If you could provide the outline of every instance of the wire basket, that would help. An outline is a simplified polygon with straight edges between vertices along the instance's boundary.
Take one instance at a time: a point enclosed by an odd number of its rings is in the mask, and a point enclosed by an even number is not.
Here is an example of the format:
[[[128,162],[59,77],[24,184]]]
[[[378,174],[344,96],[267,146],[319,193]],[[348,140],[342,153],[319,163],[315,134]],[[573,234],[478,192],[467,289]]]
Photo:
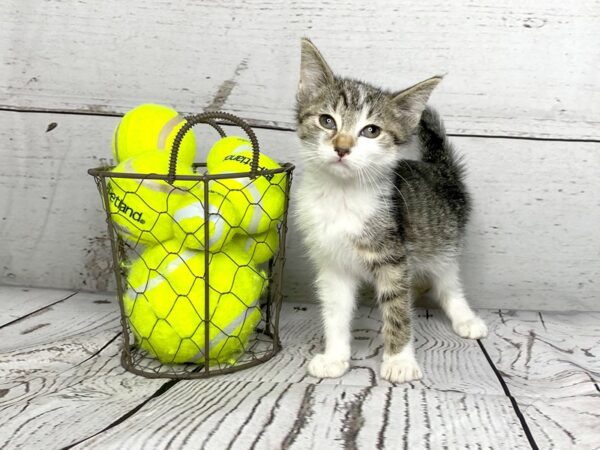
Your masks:
[[[134,173],[142,170],[113,171],[114,167],[101,167],[87,170],[95,179],[107,217],[108,233],[111,243],[123,334],[122,364],[129,371],[150,378],[202,378],[235,371],[257,365],[271,358],[280,350],[279,328],[289,195],[294,166],[288,163],[269,169],[260,166],[261,159],[258,141],[252,129],[238,117],[222,112],[209,112],[188,117],[174,139],[166,173]],[[180,170],[178,156],[182,141],[191,128],[198,124],[207,124],[216,130],[222,138],[227,136],[220,124],[238,125],[248,136],[251,146],[245,155],[229,156],[250,166],[247,172],[208,173],[206,163],[195,163],[189,172]]]

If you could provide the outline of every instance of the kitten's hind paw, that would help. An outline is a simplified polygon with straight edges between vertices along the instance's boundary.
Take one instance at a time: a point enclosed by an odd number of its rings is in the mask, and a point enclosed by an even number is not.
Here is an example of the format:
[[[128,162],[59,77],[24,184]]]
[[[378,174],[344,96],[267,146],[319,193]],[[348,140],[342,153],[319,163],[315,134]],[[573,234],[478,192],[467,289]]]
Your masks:
[[[318,354],[313,357],[308,366],[308,373],[314,377],[321,378],[336,378],[341,376],[349,369],[349,362],[347,361],[332,358],[324,354]]]
[[[381,368],[381,377],[393,383],[401,383],[416,380],[422,378],[422,372],[417,362],[412,358],[399,357],[395,358],[393,357],[383,361]]]
[[[478,339],[486,337],[488,333],[487,327],[485,323],[482,319],[478,317],[474,317],[474,318],[460,322],[454,323],[453,326],[454,331],[460,336],[464,338],[473,339]]]

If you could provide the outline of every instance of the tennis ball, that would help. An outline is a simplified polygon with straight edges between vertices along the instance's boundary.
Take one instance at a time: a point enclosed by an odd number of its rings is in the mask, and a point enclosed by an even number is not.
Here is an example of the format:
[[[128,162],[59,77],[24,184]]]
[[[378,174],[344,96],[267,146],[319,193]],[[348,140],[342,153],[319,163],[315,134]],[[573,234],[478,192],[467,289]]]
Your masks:
[[[205,253],[182,248],[181,243],[172,240],[148,249],[132,266],[127,277],[128,288],[123,298],[123,306],[136,341],[139,346],[164,363],[184,363],[233,364],[246,349],[250,336],[261,319],[258,299],[266,286],[266,277],[251,265],[240,266],[237,262],[240,255],[234,251],[227,254],[217,253],[209,255],[209,293],[208,316],[206,316],[205,289]],[[209,352],[205,347],[205,319],[208,319],[209,335]]]
[[[174,238],[184,243],[185,247],[202,250],[206,247],[212,252],[220,251],[231,239],[236,232],[236,228],[239,224],[239,219],[236,207],[227,199],[217,192],[208,192],[208,219],[209,227],[208,232],[209,236],[208,245],[205,245],[205,210],[204,206],[205,196],[204,188],[206,183],[200,183],[180,198],[176,198],[169,205],[169,215],[174,218],[173,227]]]
[[[263,233],[257,235],[239,234],[235,236],[223,251],[227,253],[232,247],[234,252],[239,252],[246,258],[242,261],[252,262],[258,265],[266,262],[273,258],[279,247],[279,230],[275,227]]]
[[[175,136],[180,129],[187,121],[173,109],[166,106],[155,104],[142,104],[127,112],[117,126],[113,134],[112,146],[114,158],[118,163],[150,151],[156,151],[169,157]],[[182,139],[178,154],[178,160],[186,165],[190,165],[194,162],[196,149],[195,137],[192,130]]]
[[[244,150],[252,152],[252,146],[249,140],[236,136],[228,136],[220,139],[214,144],[208,153],[206,162],[208,171],[211,172],[221,160],[228,155],[233,154],[237,151]],[[244,171],[249,171],[249,168]]]
[[[140,174],[140,178],[124,178],[112,177],[108,179],[107,187],[109,204],[108,209],[111,215],[112,223],[120,236],[131,243],[138,244],[150,245],[170,239],[173,235],[173,219],[168,213],[168,204],[178,197],[182,197],[196,183],[191,181],[176,181],[173,185],[161,180],[143,178],[148,174],[167,174],[169,162],[166,157],[158,153],[150,152],[124,161],[114,168],[111,172],[132,173]],[[193,175],[191,167],[181,163],[176,168],[177,174]]]
[[[240,219],[240,227],[250,234],[259,234],[267,231],[278,223],[283,216],[287,178],[285,173],[262,175],[254,179],[244,177],[213,180],[211,187],[215,192],[219,192],[237,206]],[[214,158],[208,170],[209,174],[219,174],[249,172],[252,159],[252,151],[244,148],[239,144],[240,138],[236,140],[227,141],[221,145],[229,147],[229,154],[221,147],[213,147],[219,150],[217,154],[218,158]],[[259,170],[280,168],[281,166],[261,152],[259,160]]]

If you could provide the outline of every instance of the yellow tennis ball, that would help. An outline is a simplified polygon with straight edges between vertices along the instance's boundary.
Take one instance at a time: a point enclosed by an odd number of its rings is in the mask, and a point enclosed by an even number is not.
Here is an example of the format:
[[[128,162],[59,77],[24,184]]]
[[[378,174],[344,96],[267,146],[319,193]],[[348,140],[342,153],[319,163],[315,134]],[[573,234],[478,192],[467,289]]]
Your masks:
[[[252,151],[252,146],[250,140],[235,136],[228,136],[217,140],[208,153],[207,158],[207,168],[209,172],[212,172],[217,164],[226,156],[241,150]]]
[[[287,178],[285,173],[279,173],[260,176],[254,179],[244,177],[214,180],[210,189],[220,193],[237,206],[240,219],[240,227],[250,234],[257,234],[265,232],[277,225],[283,216]],[[208,169],[209,174],[241,173],[249,172],[253,154],[251,150],[240,145],[241,137],[236,140],[225,141],[217,154],[218,158],[214,159]],[[280,165],[265,155],[261,153],[259,159],[259,170],[280,168]],[[224,151],[225,146],[229,147],[229,154]]]
[[[151,152],[124,161],[114,168],[111,172],[132,173],[140,174],[140,178],[122,178],[112,177],[108,179],[107,187],[109,204],[108,208],[111,215],[112,223],[121,237],[126,240],[135,244],[151,245],[173,238],[173,220],[168,211],[168,202],[173,202],[175,198],[182,197],[196,183],[191,181],[176,181],[173,185],[161,180],[143,178],[148,174],[167,174],[169,161],[165,156]],[[191,167],[182,164],[178,164],[176,173],[188,175],[193,174]]]
[[[233,364],[246,349],[250,337],[261,318],[259,299],[266,285],[266,277],[251,265],[239,265],[237,252],[211,254],[209,264],[209,315],[206,317],[205,290],[204,280],[205,274],[204,253],[182,248],[181,243],[172,240],[148,249],[131,267],[127,280],[128,287],[124,296],[124,309],[137,344],[163,363],[184,363]],[[209,352],[205,344],[205,328],[208,322],[209,331]]]
[[[269,261],[277,252],[279,248],[279,230],[275,227],[266,232],[256,235],[240,234],[235,236],[223,251],[226,253],[232,249],[241,253],[246,258],[244,261],[252,262],[258,265]]]
[[[121,120],[113,133],[112,147],[115,160],[119,163],[132,157],[152,151],[156,151],[169,157],[175,136],[179,130],[187,121],[173,109],[166,106],[155,104],[142,104],[127,112]],[[178,161],[186,165],[190,165],[195,161],[196,143],[193,131],[189,131],[181,142],[178,154]]]
[[[237,210],[230,200],[215,192],[209,192],[208,201],[208,236],[209,234],[208,245],[205,245],[206,238],[204,225],[206,220],[204,204],[205,200],[204,183],[200,183],[180,198],[175,198],[169,205],[169,215],[174,218],[173,227],[173,237],[184,243],[184,247],[201,250],[207,248],[212,252],[220,251],[232,238],[239,228],[239,218]]]

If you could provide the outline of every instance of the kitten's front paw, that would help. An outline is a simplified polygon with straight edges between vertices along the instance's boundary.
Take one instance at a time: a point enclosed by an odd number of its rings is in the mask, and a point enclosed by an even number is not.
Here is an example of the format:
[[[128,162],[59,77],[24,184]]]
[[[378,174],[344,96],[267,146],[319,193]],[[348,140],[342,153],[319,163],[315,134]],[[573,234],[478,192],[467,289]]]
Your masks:
[[[341,376],[349,369],[349,362],[344,360],[335,359],[323,354],[318,354],[313,357],[308,366],[308,371],[310,375],[319,378],[336,378]]]
[[[460,322],[454,323],[453,326],[454,331],[460,336],[464,338],[473,339],[479,339],[487,336],[488,332],[487,327],[485,323],[482,319],[478,317],[474,317],[474,318]]]
[[[412,358],[393,357],[383,361],[382,364],[380,373],[382,378],[394,383],[401,383],[419,379],[422,378],[422,372],[417,362]]]

